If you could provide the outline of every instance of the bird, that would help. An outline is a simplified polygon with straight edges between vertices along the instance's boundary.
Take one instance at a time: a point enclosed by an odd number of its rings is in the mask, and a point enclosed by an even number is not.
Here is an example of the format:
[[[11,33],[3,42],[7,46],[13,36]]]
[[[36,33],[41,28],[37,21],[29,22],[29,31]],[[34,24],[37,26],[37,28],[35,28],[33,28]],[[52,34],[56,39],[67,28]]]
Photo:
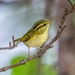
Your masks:
[[[40,19],[42,20],[39,20],[36,22],[34,24],[28,32],[24,34],[21,38],[16,39],[12,42],[23,42],[28,48],[28,58],[32,57],[30,55],[30,47],[41,47],[46,41],[48,37],[49,26],[50,24],[53,20],[54,19],[49,20],[45,19]]]

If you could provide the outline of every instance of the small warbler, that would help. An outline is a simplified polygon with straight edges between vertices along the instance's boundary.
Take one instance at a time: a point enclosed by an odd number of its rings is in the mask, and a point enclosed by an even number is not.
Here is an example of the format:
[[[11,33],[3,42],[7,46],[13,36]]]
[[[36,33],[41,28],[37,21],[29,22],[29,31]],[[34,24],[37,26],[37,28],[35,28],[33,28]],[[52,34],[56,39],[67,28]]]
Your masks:
[[[30,47],[39,47],[43,45],[41,44],[45,44],[43,43],[47,40],[48,36],[48,31],[50,23],[54,20],[52,19],[53,20],[49,20],[41,19],[42,20],[38,20],[32,27],[29,31],[20,38],[14,40],[14,42],[23,42],[28,48],[28,56],[30,59]]]

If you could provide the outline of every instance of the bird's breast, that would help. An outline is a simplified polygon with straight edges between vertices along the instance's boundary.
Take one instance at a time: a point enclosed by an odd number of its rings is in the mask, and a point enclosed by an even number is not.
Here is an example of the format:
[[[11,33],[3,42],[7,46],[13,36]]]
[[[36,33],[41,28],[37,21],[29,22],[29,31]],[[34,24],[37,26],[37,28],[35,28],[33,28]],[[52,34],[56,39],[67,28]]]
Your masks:
[[[46,31],[42,34],[37,35],[37,34],[30,40],[26,42],[23,42],[29,47],[38,47],[42,45],[47,39],[48,35],[48,32]]]

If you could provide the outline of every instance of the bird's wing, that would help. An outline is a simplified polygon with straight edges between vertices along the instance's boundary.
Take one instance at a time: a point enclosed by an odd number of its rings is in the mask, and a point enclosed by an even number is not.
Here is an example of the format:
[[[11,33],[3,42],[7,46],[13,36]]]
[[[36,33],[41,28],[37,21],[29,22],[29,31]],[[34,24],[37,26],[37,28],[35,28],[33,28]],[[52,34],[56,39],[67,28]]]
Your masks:
[[[28,31],[22,38],[21,41],[24,42],[35,39],[36,36],[35,35],[33,31],[32,30]]]

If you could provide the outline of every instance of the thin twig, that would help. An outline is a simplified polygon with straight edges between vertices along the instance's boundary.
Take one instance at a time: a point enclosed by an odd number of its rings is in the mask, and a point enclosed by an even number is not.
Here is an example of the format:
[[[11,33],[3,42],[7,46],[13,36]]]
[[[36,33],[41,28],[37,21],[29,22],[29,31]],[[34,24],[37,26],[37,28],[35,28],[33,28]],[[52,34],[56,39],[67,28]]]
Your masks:
[[[28,58],[22,60],[14,64],[8,66],[5,66],[6,67],[0,68],[0,72],[2,72],[2,71],[6,71],[6,70],[16,67],[16,66],[19,66],[24,64],[29,61],[35,58],[38,58],[41,57],[48,49],[51,48],[51,46],[58,39],[63,30],[66,26],[64,26],[62,25],[61,27],[62,27],[61,29],[59,28],[58,32],[57,32],[57,34],[48,45],[45,46],[45,48],[42,48],[42,50],[37,53],[35,55],[31,56],[31,59]],[[60,26],[59,26],[60,27]],[[63,26],[63,27],[62,26]]]
[[[70,0],[67,1],[70,3],[70,4],[72,8],[74,7]]]
[[[49,44],[45,46],[47,47],[43,48],[42,49],[42,50],[35,54],[36,55],[31,56],[31,59],[27,58],[20,61],[14,64],[7,66],[6,66],[2,68],[0,68],[0,72],[2,72],[15,67],[22,65],[24,65],[24,64],[32,59],[41,57],[50,47],[51,49],[51,46],[59,37],[63,30],[66,26],[63,26],[61,30],[57,32],[57,34]]]
[[[14,43],[16,42],[12,42],[12,46],[10,41],[9,40],[9,46],[7,47],[0,47],[0,50],[10,50],[16,47],[17,47],[18,43],[19,42]],[[14,36],[12,34],[12,41],[14,41]]]

